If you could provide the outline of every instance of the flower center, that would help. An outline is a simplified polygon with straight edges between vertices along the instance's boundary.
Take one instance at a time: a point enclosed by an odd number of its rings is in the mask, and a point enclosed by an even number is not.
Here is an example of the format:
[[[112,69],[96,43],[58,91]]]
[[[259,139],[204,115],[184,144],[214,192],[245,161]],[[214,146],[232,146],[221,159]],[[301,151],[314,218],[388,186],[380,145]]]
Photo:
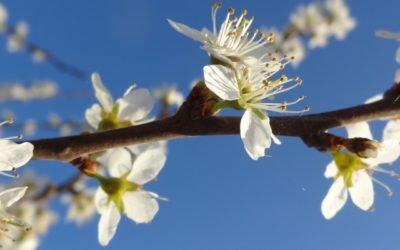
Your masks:
[[[352,187],[353,183],[352,182],[352,174],[356,171],[358,171],[367,167],[368,165],[361,161],[361,160],[357,155],[341,152],[334,152],[336,153],[332,153],[333,159],[338,169],[338,172],[335,178],[336,179],[342,176],[344,180],[344,182],[347,188],[348,188]]]
[[[112,177],[108,178],[101,176],[96,176],[97,180],[100,182],[100,186],[109,197],[109,201],[110,201],[114,202],[119,211],[122,212],[124,211],[122,196],[128,191],[136,191],[140,190],[141,186],[137,184],[126,180],[127,176],[128,176],[129,172],[119,178]]]
[[[134,125],[129,121],[123,120],[121,121],[118,119],[119,105],[115,103],[111,111],[112,112],[108,112],[103,109],[101,111],[101,115],[102,119],[99,124],[97,130],[100,131],[105,131],[113,129],[123,128],[126,127]]]

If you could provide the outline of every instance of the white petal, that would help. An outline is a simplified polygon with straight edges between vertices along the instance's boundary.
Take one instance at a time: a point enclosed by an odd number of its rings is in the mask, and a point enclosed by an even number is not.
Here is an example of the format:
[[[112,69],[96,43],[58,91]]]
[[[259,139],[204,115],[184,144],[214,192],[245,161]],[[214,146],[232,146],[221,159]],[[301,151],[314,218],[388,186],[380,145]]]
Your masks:
[[[350,138],[360,137],[369,139],[373,139],[369,126],[367,122],[358,122],[360,123],[356,123],[348,125],[345,126],[345,127],[347,131],[349,139]]]
[[[138,155],[150,149],[157,149],[164,152],[165,155],[167,151],[167,145],[166,141],[159,141],[155,142],[151,142],[149,143],[137,144],[126,147],[135,155]]]
[[[385,127],[383,131],[383,137],[382,141],[391,140],[398,140],[396,141],[400,142],[400,121],[398,120],[389,120]]]
[[[250,110],[246,110],[242,118],[241,117],[240,129],[241,137],[245,147],[246,151],[253,160],[257,160],[260,156],[261,157],[265,156],[265,149],[270,147],[271,141],[272,130],[269,123],[269,118],[261,120],[255,113]]]
[[[109,198],[108,196],[101,187],[98,187],[95,194],[94,199],[95,206],[97,211],[101,214],[102,214],[108,210],[111,208],[109,208],[110,206]]]
[[[90,108],[85,111],[85,116],[86,120],[90,126],[91,126],[95,129],[97,129],[99,124],[101,121],[102,120],[101,115],[101,109],[100,105],[96,104],[95,104]]]
[[[147,89],[135,89],[117,101],[119,105],[119,111],[118,118],[121,120],[127,120],[133,123],[146,117],[150,112],[154,105],[154,101],[150,93]]]
[[[400,64],[400,46],[396,51],[396,62]]]
[[[93,86],[95,91],[95,95],[102,107],[108,112],[112,111],[113,103],[113,99],[110,93],[106,87],[104,85],[98,73],[93,73],[91,77]]]
[[[400,41],[400,32],[392,32],[384,30],[377,30],[375,34],[380,37],[388,39],[394,39]]]
[[[366,210],[370,209],[373,203],[374,199],[374,193],[372,180],[366,170],[359,170],[352,174],[352,187],[349,188],[349,192],[352,200],[355,205],[361,209],[366,211]]]
[[[154,179],[162,169],[164,165],[166,160],[166,156],[164,151],[157,148],[153,148],[146,151],[138,155],[134,162],[132,170],[126,179],[137,184],[142,185]]]
[[[203,68],[204,74],[204,81],[207,87],[208,88],[219,97],[224,100],[235,100],[239,99],[240,95],[235,74],[233,70],[227,67],[220,65],[208,65]]]
[[[98,225],[98,239],[101,245],[104,246],[108,245],[109,241],[113,238],[116,232],[121,216],[118,210],[115,205],[111,205],[109,209],[102,214]]]
[[[378,101],[383,99],[383,94],[378,94],[370,98],[365,101],[365,104],[367,104]]]
[[[399,158],[400,154],[400,145],[398,140],[387,140],[380,143],[380,147],[378,151],[378,154],[376,158],[369,158],[362,160],[370,166],[376,166],[380,164],[384,164],[386,163],[388,164],[392,163]]]
[[[324,175],[327,178],[333,178],[337,175],[338,171],[337,165],[336,165],[334,161],[332,161],[327,165]]]
[[[130,153],[124,148],[115,148],[117,149],[113,149],[109,156],[107,163],[107,167],[111,176],[114,177],[118,178],[132,170],[132,157]]]
[[[32,158],[33,154],[33,144],[26,142],[19,144],[9,140],[0,139],[0,171],[9,171],[22,166],[28,162]]]
[[[159,209],[158,203],[148,192],[144,191],[138,191],[136,192],[126,192],[122,197],[124,205],[124,209],[127,217],[137,223],[148,223],[152,220]]]
[[[397,69],[395,74],[395,78],[394,81],[398,83],[399,81],[400,83],[400,69]]]
[[[173,21],[169,19],[167,19],[167,20],[172,27],[177,31],[182,34],[196,41],[198,41],[204,43],[206,39],[206,35],[205,37],[206,32],[202,32],[189,27],[187,25]]]
[[[0,195],[0,206],[3,207],[8,207],[12,205],[14,203],[22,198],[26,192],[28,188],[27,186],[23,187],[19,187],[7,189],[1,192]]]
[[[348,195],[347,191],[344,184],[342,176],[333,182],[333,183],[321,204],[321,211],[324,217],[329,220],[329,219],[333,218],[336,214],[344,205],[347,199]]]

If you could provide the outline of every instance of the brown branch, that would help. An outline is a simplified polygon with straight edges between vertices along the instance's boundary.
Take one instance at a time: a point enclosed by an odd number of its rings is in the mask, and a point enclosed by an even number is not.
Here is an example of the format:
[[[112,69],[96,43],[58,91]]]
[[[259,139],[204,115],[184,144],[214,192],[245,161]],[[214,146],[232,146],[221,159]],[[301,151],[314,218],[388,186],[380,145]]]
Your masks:
[[[49,199],[63,192],[67,192],[76,193],[75,187],[74,187],[76,183],[83,179],[85,176],[83,173],[79,172],[73,176],[62,183],[57,185],[52,183],[47,184],[42,190],[42,191],[37,194],[33,197],[33,200],[37,201],[41,201]]]
[[[60,58],[54,54],[49,50],[37,45],[30,41],[23,37],[24,49],[33,56],[38,52],[43,53],[44,59],[46,61],[55,68],[59,71],[68,74],[81,80],[87,80],[89,77],[89,73],[79,68],[67,63]],[[17,27],[11,25],[6,27],[5,34],[9,36],[13,35]]]
[[[198,109],[198,103],[189,96],[188,99],[174,116],[164,119],[140,125],[103,132],[58,138],[31,141],[34,145],[34,159],[60,160],[68,162],[85,155],[106,150],[106,149],[161,140],[167,140],[191,136],[218,135],[226,135],[239,134],[240,130],[240,117],[214,117],[202,118],[192,113]],[[271,117],[270,121],[274,134],[278,135],[299,137],[303,139],[310,135],[315,135],[328,129],[358,122],[372,120],[382,118],[395,116],[400,114],[399,86],[395,85],[392,89],[387,92],[384,99],[376,102],[328,112],[307,115],[280,117]]]

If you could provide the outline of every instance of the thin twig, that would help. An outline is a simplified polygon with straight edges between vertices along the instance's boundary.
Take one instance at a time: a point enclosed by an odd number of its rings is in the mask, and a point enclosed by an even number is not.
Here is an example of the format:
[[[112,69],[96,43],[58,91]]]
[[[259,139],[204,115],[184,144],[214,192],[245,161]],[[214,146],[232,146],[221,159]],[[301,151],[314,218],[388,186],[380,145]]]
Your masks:
[[[39,52],[43,53],[44,59],[46,61],[55,68],[59,71],[68,74],[81,80],[87,80],[89,77],[89,73],[79,68],[67,63],[47,49],[44,48],[24,38],[24,49],[33,56],[35,53]],[[7,26],[6,31],[5,29],[5,34],[9,36],[13,35],[16,29],[16,26]]]

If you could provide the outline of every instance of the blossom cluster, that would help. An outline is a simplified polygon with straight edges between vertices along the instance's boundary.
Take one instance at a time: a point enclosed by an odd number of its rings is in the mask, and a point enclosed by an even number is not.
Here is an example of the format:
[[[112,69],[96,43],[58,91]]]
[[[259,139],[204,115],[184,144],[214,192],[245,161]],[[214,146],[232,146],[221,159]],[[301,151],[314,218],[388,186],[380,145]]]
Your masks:
[[[290,16],[291,23],[296,30],[302,34],[311,36],[308,44],[310,48],[321,47],[326,46],[329,39],[332,36],[339,40],[344,39],[351,30],[355,27],[356,23],[355,19],[350,15],[350,11],[344,0],[327,0],[325,4],[311,3],[306,6],[300,6],[295,13]]]
[[[26,86],[20,83],[1,83],[0,90],[0,102],[13,101],[29,101],[35,99],[46,99],[54,97],[58,92],[58,87],[55,82],[49,81],[34,81],[30,86]]]
[[[110,149],[97,156],[97,163],[103,167],[103,172],[93,173],[100,185],[95,192],[94,201],[96,209],[101,216],[98,227],[98,238],[101,245],[107,245],[114,236],[122,214],[137,223],[150,223],[159,210],[158,199],[163,199],[154,193],[143,189],[143,185],[156,178],[163,167],[166,160],[166,146],[164,142],[137,145],[121,148]],[[102,131],[136,125],[147,122],[153,119],[149,114],[153,107],[154,101],[148,89],[136,89],[134,85],[126,91],[123,96],[115,101],[97,73],[93,73],[92,81],[96,97],[100,104],[95,104],[86,111],[86,120],[96,131]],[[168,101],[176,102],[173,97]]]
[[[320,47],[325,47],[332,36],[339,40],[346,38],[349,32],[354,29],[356,25],[356,21],[350,14],[350,10],[345,0],[327,0],[323,3],[310,3],[306,6],[300,5],[295,12],[290,15],[290,24],[281,31],[276,28],[263,28],[264,32],[272,32],[275,34],[274,43],[269,45],[269,49],[292,58],[291,63],[295,68],[302,62],[306,55],[306,45],[303,43],[308,43],[308,49],[314,49]]]
[[[20,185],[22,186],[5,189],[1,187],[0,198],[0,246],[6,246],[13,245],[15,240],[19,238],[23,234],[31,230],[31,226],[21,214],[9,214],[6,210],[24,196],[28,188],[26,185]],[[19,175],[16,173],[16,169],[26,164],[33,156],[33,145],[27,142],[21,143],[17,143],[9,139],[15,139],[19,137],[10,137],[8,138],[0,138],[0,148],[1,152],[0,157],[0,174],[15,177]],[[1,123],[0,126],[11,123],[12,123],[11,119]]]
[[[240,123],[240,134],[246,151],[251,158],[255,160],[265,155],[265,149],[270,147],[272,141],[280,145],[280,141],[273,134],[266,111],[287,112],[287,106],[297,103],[305,97],[303,96],[292,102],[285,102],[275,103],[268,100],[279,94],[288,91],[301,84],[301,79],[297,77],[291,78],[279,73],[292,59],[286,56],[280,57],[268,51],[265,46],[274,41],[274,33],[266,34],[257,29],[252,32],[251,28],[254,18],[247,18],[247,11],[243,10],[239,16],[235,17],[235,9],[229,8],[225,20],[218,27],[217,20],[217,12],[221,5],[216,3],[212,7],[212,31],[205,29],[199,31],[177,22],[168,20],[172,27],[179,32],[202,44],[202,48],[210,55],[212,64],[203,67],[205,85],[214,93],[217,99],[214,105],[215,109],[226,108],[226,107],[245,110]],[[309,110],[306,107],[303,111]]]

